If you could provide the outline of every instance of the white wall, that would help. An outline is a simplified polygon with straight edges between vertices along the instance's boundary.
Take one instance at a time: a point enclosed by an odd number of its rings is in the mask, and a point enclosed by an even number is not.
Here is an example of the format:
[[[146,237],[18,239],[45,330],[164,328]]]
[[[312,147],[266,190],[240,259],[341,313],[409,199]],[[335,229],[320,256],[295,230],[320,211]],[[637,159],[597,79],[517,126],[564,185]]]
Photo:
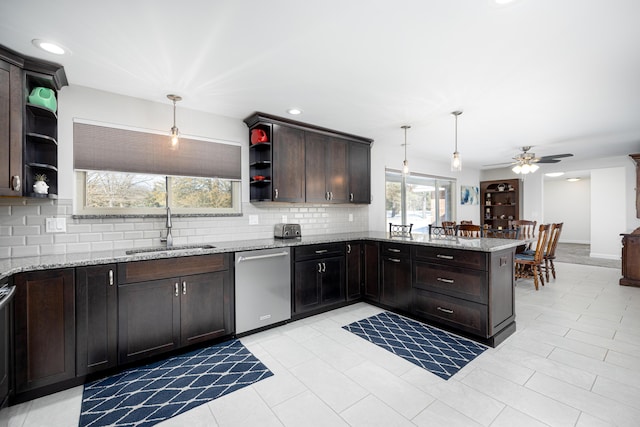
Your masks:
[[[371,230],[384,231],[388,228],[385,209],[385,168],[400,170],[404,159],[403,138],[399,131],[397,141],[375,141],[373,146],[372,155],[372,194],[373,198],[369,213],[369,225]],[[437,162],[411,155],[411,143],[409,137],[408,153],[407,157],[409,162],[411,172],[453,179],[457,180],[456,197],[456,221],[463,219],[470,220],[477,224],[480,220],[480,205],[460,205],[460,185],[479,186],[480,170],[462,166],[463,170],[459,172],[452,172],[447,161]],[[369,136],[375,139],[375,135],[367,135]]]
[[[591,240],[591,179],[585,179],[575,182],[568,182],[564,179],[559,180],[549,180],[544,182],[544,218],[547,223],[563,223],[563,227],[559,242],[568,243],[572,243],[589,244]]]
[[[619,259],[621,255],[621,242],[620,233],[625,233],[626,223],[626,201],[625,196],[626,192],[625,171],[623,167],[616,168],[596,169],[591,171],[591,256],[612,259]]]

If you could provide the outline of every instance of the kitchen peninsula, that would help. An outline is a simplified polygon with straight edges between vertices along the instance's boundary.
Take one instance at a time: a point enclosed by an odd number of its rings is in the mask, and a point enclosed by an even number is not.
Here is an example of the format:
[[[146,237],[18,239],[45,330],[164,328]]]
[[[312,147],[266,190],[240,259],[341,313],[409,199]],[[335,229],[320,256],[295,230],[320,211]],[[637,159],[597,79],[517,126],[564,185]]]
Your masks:
[[[16,368],[16,401],[23,401],[85,382],[88,374],[94,375],[123,368],[132,362],[175,352],[192,345],[233,336],[235,332],[234,279],[233,252],[289,247],[294,251],[325,245],[337,247],[344,260],[340,281],[350,288],[341,292],[342,298],[309,310],[296,307],[296,283],[292,283],[292,321],[359,301],[364,301],[449,330],[495,347],[515,331],[513,255],[520,241],[500,239],[477,239],[422,235],[395,237],[381,231],[307,236],[301,238],[219,242],[176,250],[151,250],[127,254],[124,250],[82,254],[72,254],[0,260],[0,280],[16,284],[16,326],[16,349],[23,361]],[[40,350],[33,348],[35,342],[44,345],[45,337],[34,341],[30,335],[42,333],[27,329],[33,312],[28,305],[38,301],[26,296],[28,286],[32,290],[48,293],[48,334],[56,334],[66,343],[47,348],[47,360],[36,357]],[[165,334],[153,332],[166,341],[151,345],[130,333],[137,328],[123,329],[127,322],[148,322],[155,318],[164,318]],[[86,319],[87,279],[92,272],[98,272],[90,286],[97,290],[103,317],[94,323]],[[143,317],[133,305],[156,298],[157,306],[174,313],[169,317],[164,311],[154,318],[153,305],[146,304]],[[211,310],[199,310],[198,298],[211,302]],[[25,375],[27,371],[45,373],[40,379]],[[188,287],[198,293],[195,301],[189,299]],[[99,345],[86,338],[104,336]],[[50,311],[57,304],[61,313]],[[46,283],[53,279],[53,287]]]

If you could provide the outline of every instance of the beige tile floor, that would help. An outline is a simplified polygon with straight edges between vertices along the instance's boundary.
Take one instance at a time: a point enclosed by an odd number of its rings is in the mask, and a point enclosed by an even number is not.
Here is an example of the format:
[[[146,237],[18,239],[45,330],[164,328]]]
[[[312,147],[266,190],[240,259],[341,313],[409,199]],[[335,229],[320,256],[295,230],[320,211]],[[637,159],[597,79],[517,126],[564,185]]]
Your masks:
[[[640,289],[618,286],[619,269],[558,263],[558,279],[536,292],[530,279],[518,281],[516,288],[517,332],[497,348],[488,350],[447,381],[343,330],[340,326],[380,312],[379,308],[361,303],[243,338],[242,342],[274,372],[274,376],[206,404],[165,422],[161,426],[497,426],[640,426]],[[9,426],[77,426],[82,390],[78,387],[10,408],[5,411]]]

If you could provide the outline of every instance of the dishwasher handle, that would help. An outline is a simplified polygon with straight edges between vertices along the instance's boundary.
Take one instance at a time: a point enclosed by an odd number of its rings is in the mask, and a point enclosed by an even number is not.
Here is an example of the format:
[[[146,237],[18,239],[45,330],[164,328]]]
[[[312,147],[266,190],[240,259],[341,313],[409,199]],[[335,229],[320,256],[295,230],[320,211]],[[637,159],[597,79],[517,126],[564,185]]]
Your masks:
[[[240,263],[245,261],[249,261],[263,259],[279,257],[286,256],[288,255],[288,252],[284,252],[276,253],[263,255],[247,256],[241,256],[237,258],[237,263]]]

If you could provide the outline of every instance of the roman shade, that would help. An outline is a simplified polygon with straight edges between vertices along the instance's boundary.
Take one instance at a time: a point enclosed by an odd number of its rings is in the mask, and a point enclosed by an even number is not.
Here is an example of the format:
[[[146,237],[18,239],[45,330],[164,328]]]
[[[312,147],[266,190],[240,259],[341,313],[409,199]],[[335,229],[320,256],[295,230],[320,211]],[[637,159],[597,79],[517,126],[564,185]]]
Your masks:
[[[212,177],[236,180],[241,179],[240,146],[192,139],[181,137],[178,150],[170,150],[169,136],[157,134],[75,122],[73,133],[74,155],[74,169],[85,170],[111,171],[179,176]]]

